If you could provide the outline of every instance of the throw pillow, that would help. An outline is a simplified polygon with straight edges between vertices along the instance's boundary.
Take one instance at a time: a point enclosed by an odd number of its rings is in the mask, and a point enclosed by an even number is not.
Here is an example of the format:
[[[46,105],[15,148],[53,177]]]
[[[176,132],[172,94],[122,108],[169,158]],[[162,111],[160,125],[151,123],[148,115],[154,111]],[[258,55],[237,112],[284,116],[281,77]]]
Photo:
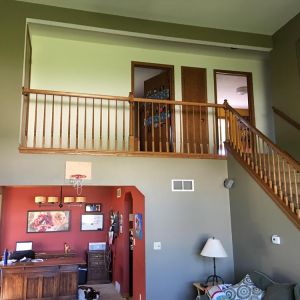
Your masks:
[[[264,291],[263,291],[255,286],[251,279],[249,275],[247,274],[243,280],[237,284],[232,286],[224,291],[225,295],[231,300],[238,300],[245,299],[250,300],[248,299],[255,300],[260,300],[262,299],[264,295]]]
[[[283,300],[281,299],[288,300],[294,300],[294,284],[272,284],[267,288],[264,300]]]
[[[222,290],[222,287],[218,285],[214,286],[213,286],[206,291],[208,292],[206,292],[210,300],[230,300],[225,294]]]

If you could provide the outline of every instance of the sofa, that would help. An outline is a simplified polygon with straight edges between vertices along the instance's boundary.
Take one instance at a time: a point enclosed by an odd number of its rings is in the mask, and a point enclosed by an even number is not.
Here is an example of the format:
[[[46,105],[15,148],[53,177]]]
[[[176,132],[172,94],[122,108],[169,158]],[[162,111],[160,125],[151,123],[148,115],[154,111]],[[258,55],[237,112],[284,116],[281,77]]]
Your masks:
[[[283,284],[275,282],[271,279],[265,274],[261,272],[257,271],[253,271],[248,274],[253,284],[259,289],[263,291],[263,298],[260,299],[269,300],[300,300],[300,284]],[[209,300],[209,297],[206,295],[201,296],[201,300]],[[249,299],[253,299],[251,295],[249,298],[242,298],[246,300]],[[231,286],[233,287],[238,286],[243,280],[239,284]],[[235,297],[230,299],[236,299]]]

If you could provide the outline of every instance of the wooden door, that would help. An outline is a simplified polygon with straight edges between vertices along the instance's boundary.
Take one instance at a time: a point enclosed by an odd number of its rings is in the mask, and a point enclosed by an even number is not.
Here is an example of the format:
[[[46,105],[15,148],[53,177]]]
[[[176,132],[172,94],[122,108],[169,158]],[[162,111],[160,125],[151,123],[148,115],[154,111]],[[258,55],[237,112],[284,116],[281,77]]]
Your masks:
[[[208,153],[208,113],[207,108],[203,108],[192,106],[183,106],[182,114],[183,118],[183,151],[186,153]],[[182,102],[207,103],[207,90],[206,69],[202,68],[186,67],[181,67],[182,91]]]
[[[141,140],[141,150],[147,151],[164,152],[171,152],[170,142],[172,129],[171,115],[169,106],[156,103],[154,99],[154,103],[147,103],[141,108],[140,115],[140,120],[144,123],[140,125],[141,130],[140,134]],[[168,70],[149,79],[144,82],[144,92],[145,98],[155,99],[170,100],[171,80],[170,71]]]

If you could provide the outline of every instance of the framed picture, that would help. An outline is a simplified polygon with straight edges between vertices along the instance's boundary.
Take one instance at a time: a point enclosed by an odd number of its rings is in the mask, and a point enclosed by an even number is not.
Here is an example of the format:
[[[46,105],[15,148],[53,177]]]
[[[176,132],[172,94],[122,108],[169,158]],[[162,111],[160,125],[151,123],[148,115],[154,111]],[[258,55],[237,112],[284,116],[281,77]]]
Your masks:
[[[103,229],[103,214],[82,214],[81,217],[81,231],[102,231]]]
[[[44,211],[27,211],[27,233],[51,232],[55,232],[70,231],[70,211],[67,210],[63,211],[59,210],[57,211],[48,210]]]
[[[99,203],[95,204],[86,204],[85,207],[85,211],[88,212],[101,212],[101,204]]]

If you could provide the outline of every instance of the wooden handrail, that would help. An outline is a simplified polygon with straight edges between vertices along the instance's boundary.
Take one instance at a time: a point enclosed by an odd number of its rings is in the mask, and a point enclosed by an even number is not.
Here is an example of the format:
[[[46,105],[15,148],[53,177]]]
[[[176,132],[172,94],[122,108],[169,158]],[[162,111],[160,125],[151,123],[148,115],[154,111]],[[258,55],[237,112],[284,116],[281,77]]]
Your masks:
[[[35,89],[23,88],[22,93],[24,94],[22,95],[35,94],[60,96],[64,96],[77,98],[85,98],[102,99],[117,100],[115,99],[122,101],[129,101],[129,97],[121,96],[116,96],[104,95],[96,94],[82,93],[78,93],[61,91],[45,90]]]
[[[154,102],[158,104],[180,105],[189,106],[208,107],[221,108],[225,108],[225,106],[224,104],[206,103],[192,102],[190,101],[194,99],[189,99],[189,101],[185,101],[171,100],[166,100],[147,98],[134,98],[134,102],[152,103]]]
[[[274,113],[275,113],[287,122],[293,126],[297,129],[300,130],[300,123],[299,123],[293,119],[285,113],[282,111],[273,106],[272,107]]]
[[[229,105],[227,101],[224,102],[225,108],[226,109],[227,109],[237,116],[240,121],[241,122],[250,129],[261,138],[264,140],[269,144],[281,155],[287,160],[299,171],[300,171],[300,165],[298,161],[296,160],[289,154],[283,150],[281,149],[275,144],[266,136],[259,130],[255,127],[253,126],[246,120],[233,108]]]

